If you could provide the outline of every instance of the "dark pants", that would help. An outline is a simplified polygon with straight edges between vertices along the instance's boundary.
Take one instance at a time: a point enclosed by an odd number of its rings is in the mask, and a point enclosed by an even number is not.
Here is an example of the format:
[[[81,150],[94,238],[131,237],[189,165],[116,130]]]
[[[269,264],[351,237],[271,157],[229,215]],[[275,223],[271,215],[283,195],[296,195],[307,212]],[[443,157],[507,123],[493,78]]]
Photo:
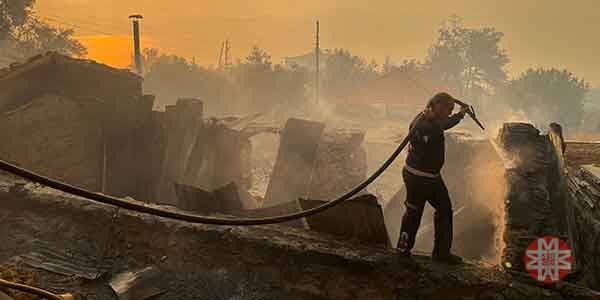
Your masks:
[[[403,251],[409,251],[413,248],[416,236],[421,220],[425,203],[428,201],[435,209],[434,224],[434,246],[432,255],[437,256],[444,256],[449,254],[452,243],[452,221],[453,215],[451,201],[445,183],[441,177],[433,179],[414,175],[403,169],[403,178],[405,183],[406,195],[406,210],[402,220],[400,235],[400,239],[398,243],[398,248]]]

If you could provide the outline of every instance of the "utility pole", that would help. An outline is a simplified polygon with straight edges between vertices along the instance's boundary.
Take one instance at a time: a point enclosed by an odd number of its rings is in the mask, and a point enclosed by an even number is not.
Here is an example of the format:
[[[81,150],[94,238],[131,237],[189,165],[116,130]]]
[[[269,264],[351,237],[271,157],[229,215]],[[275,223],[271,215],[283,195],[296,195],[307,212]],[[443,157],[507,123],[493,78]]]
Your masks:
[[[227,75],[227,76],[231,76],[231,67],[229,51],[230,51],[230,43],[228,38],[225,42],[225,59],[224,63],[225,67],[225,71]]]
[[[319,62],[320,48],[319,25],[319,21],[317,21],[316,24],[316,37],[315,58],[315,103],[318,104],[319,102],[319,79],[320,67]]]
[[[138,15],[130,15],[129,18],[132,19],[133,25],[133,30],[134,50],[135,64],[136,70],[138,75],[142,76],[143,72],[142,65],[142,61],[140,45],[140,39],[139,20],[143,19],[142,15],[136,14]]]
[[[230,44],[228,38],[225,42],[225,67],[228,69],[230,65],[229,58]]]
[[[218,64],[218,70],[221,70],[223,66],[223,55],[225,44],[225,42],[222,42],[222,43],[219,55]]]

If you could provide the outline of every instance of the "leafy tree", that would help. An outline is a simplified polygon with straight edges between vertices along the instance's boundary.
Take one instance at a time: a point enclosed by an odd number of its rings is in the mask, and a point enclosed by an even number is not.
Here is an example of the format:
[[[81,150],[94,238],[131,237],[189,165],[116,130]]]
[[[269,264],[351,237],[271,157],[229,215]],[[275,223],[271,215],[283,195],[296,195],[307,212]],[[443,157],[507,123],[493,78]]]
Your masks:
[[[72,29],[65,29],[56,27],[40,21],[34,17],[30,17],[28,21],[13,32],[14,47],[23,59],[32,56],[50,51],[55,51],[67,55],[81,57],[86,54],[86,49],[81,43],[73,38],[74,32]]]
[[[480,98],[483,94],[493,92],[494,88],[505,81],[507,77],[504,68],[509,61],[507,54],[499,45],[504,34],[491,27],[474,29],[464,27],[460,18],[453,16],[439,29],[439,37],[429,50],[425,65],[431,75],[462,91],[460,96],[466,96],[472,98]]]
[[[261,71],[266,71],[270,70],[272,66],[271,57],[267,52],[254,45],[249,54],[246,58],[246,65],[250,66],[257,69]]]
[[[33,6],[36,0],[0,0],[0,40],[6,40],[15,27],[18,27],[24,24],[30,15]]]
[[[48,24],[39,20],[35,15],[33,8],[36,0],[0,0],[0,51],[2,55],[21,59],[49,51],[56,51],[67,55],[78,56],[86,55],[86,51],[82,44],[73,38],[74,30],[59,28]]]
[[[351,54],[348,50],[342,49],[334,49],[331,54],[327,57],[322,77],[322,84],[325,96],[333,98],[344,95],[350,92],[360,85],[367,81],[377,78],[379,74],[377,70],[378,66],[374,60],[368,64],[364,58]]]
[[[589,84],[584,79],[580,79],[570,72],[565,70],[539,68],[535,69],[530,69],[521,74],[517,79],[510,81],[506,88],[500,93],[507,99],[509,104],[515,109],[523,110],[538,126],[546,127],[550,122],[559,122],[566,128],[573,129],[579,127],[583,112],[583,106],[585,97],[589,90]]]

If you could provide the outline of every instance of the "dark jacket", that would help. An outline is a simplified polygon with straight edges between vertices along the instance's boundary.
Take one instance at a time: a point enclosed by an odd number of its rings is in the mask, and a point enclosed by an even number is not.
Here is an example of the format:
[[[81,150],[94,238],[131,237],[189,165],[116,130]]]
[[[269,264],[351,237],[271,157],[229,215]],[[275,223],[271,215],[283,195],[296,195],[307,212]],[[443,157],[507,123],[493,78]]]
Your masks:
[[[422,113],[416,117],[410,125],[410,129],[412,130],[412,134],[409,138],[410,144],[408,154],[406,160],[406,164],[413,168],[427,173],[438,174],[443,166],[445,158],[444,131],[456,126],[464,117],[464,111],[451,115],[446,121],[441,122],[422,118],[417,122]]]

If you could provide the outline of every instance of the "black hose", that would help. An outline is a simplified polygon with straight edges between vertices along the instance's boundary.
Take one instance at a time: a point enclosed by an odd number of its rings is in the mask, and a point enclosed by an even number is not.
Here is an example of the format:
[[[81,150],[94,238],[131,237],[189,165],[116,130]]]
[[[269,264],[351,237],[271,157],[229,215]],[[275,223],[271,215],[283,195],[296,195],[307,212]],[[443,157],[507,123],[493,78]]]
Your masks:
[[[368,178],[353,189],[342,196],[314,208],[294,213],[279,216],[260,218],[246,218],[234,219],[210,217],[168,211],[139,204],[130,202],[114,197],[93,192],[58,181],[49,178],[0,160],[0,169],[11,173],[40,184],[71,194],[99,202],[138,212],[146,213],[162,217],[194,223],[210,224],[217,225],[260,225],[287,222],[296,219],[313,215],[335,206],[349,199],[365,188],[384,172],[398,156],[408,143],[411,132],[409,132],[393,154],[385,161],[383,165]]]
[[[0,287],[17,290],[23,292],[31,294],[42,297],[46,299],[57,300],[65,300],[59,296],[44,290],[38,288],[23,284],[15,283],[8,281],[0,279]]]

